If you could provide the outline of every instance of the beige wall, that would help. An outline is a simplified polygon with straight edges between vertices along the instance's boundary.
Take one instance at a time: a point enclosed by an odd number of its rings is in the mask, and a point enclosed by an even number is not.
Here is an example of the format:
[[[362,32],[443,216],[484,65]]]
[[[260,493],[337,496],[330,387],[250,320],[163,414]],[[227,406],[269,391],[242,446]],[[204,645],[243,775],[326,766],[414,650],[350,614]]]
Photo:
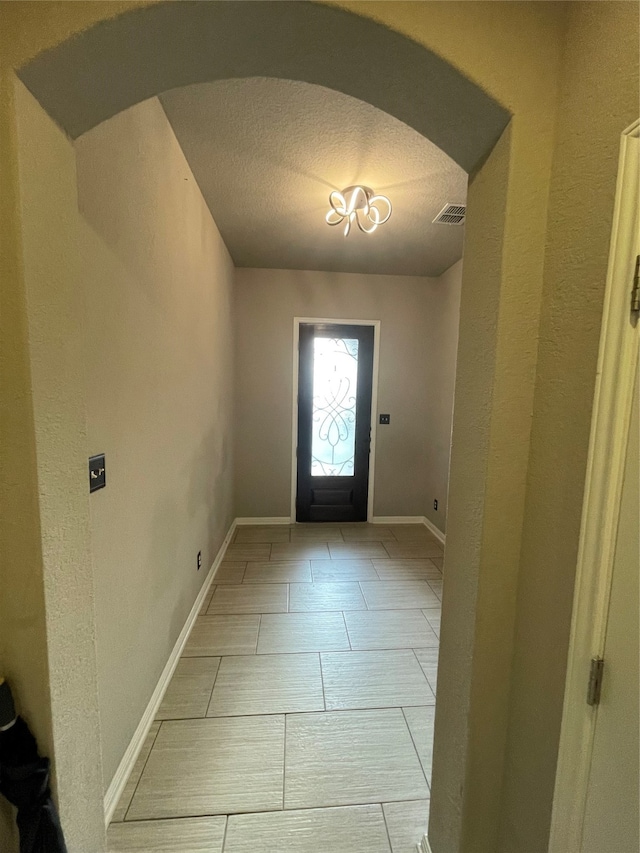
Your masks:
[[[231,521],[233,488],[231,426],[233,395],[231,296],[234,267],[157,98],[115,116],[76,141],[82,279],[88,306],[86,348],[87,454],[106,453],[107,487],[91,496],[91,536],[96,596],[96,628],[104,777],[108,786],[140,719]],[[197,551],[202,551],[203,569],[197,572]]]
[[[99,800],[102,787],[95,690],[95,662],[92,641],[86,646],[77,645],[74,655],[88,652],[87,669],[79,668],[80,685],[71,678],[58,685],[58,697],[69,688],[65,699],[54,707],[51,693],[50,662],[60,665],[60,658],[50,657],[58,632],[49,628],[53,646],[47,644],[47,610],[45,605],[44,526],[41,522],[34,414],[35,393],[33,388],[23,242],[26,229],[22,227],[18,165],[17,109],[14,68],[45,45],[57,42],[73,26],[83,26],[131,6],[127,1],[119,4],[89,3],[81,7],[49,7],[45,19],[39,19],[45,5],[0,2],[0,401],[0,507],[0,669],[11,681],[20,711],[36,733],[41,750],[54,758],[54,716],[63,714],[71,737],[65,737],[65,723],[55,728],[56,754],[70,756],[64,771],[54,763],[54,784],[65,774],[60,794],[69,841],[84,852],[103,850],[103,822]],[[55,144],[50,144],[52,127],[34,129],[45,134],[38,158],[40,168],[53,171],[46,181],[53,181],[60,164],[62,134],[53,132]],[[9,852],[18,849],[12,817],[5,801],[0,797],[0,850]],[[54,296],[60,283],[77,283],[70,270],[71,252],[67,260],[58,254],[46,273]],[[71,549],[88,535],[88,525],[83,523],[64,533]],[[48,596],[49,613],[54,619],[64,608],[52,576],[53,594]],[[56,216],[49,231],[62,247],[71,236],[55,230],[56,223],[63,232],[67,223]],[[79,571],[66,562],[60,567],[62,575]],[[59,632],[65,634],[69,620],[59,619]],[[57,347],[54,343],[47,357],[52,360]],[[58,311],[52,298],[51,313]],[[84,615],[93,623],[91,610]],[[68,458],[60,459],[63,470]],[[83,623],[76,615],[74,623]]]
[[[437,497],[440,509],[428,515],[444,531],[446,520],[446,502],[461,275],[461,261],[438,279],[281,270],[243,269],[236,270],[236,482],[235,505],[237,517],[289,516],[291,493],[293,342],[293,317],[380,320],[378,411],[391,413],[390,426],[378,426],[375,465],[374,516],[423,516]]]
[[[20,250],[19,199],[15,168],[17,144],[15,123],[0,120],[0,284],[2,300],[0,307],[0,382],[1,386],[0,427],[1,483],[0,506],[0,587],[5,592],[0,595],[0,671],[11,683],[19,712],[26,718],[45,753],[52,754],[53,742],[49,688],[41,535],[37,488],[37,473],[34,418],[28,345],[26,294],[22,288],[11,288],[8,283],[22,280],[22,255]],[[12,851],[18,847],[13,812],[4,798],[0,798],[0,850]],[[7,72],[0,70],[0,106],[14,111],[13,81]],[[2,55],[2,30],[0,26],[0,59]],[[7,172],[9,162],[14,164],[13,174]]]
[[[22,219],[22,259],[28,314],[31,386],[35,427],[35,444],[44,595],[46,606],[47,657],[51,677],[48,688],[55,753],[55,770],[60,811],[71,851],[80,849],[87,835],[97,847],[104,834],[104,824],[100,825],[102,781],[96,671],[93,584],[89,536],[89,508],[87,480],[85,397],[85,298],[77,250],[79,241],[74,150],[66,136],[57,128],[22,84],[15,82],[18,141],[19,190]],[[80,814],[76,811],[79,800],[85,804]],[[59,614],[67,612],[72,618],[61,620]]]
[[[462,261],[459,261],[443,273],[429,292],[433,300],[427,312],[424,334],[428,339],[429,352],[426,367],[426,385],[428,400],[424,428],[425,443],[427,448],[426,471],[426,497],[424,515],[442,531],[446,532],[447,507],[454,398],[459,329],[461,288],[462,284]],[[433,500],[437,496],[439,503],[437,512],[433,507]]]
[[[503,853],[519,850],[544,851],[547,845],[564,688],[567,651],[602,310],[607,268],[621,132],[640,116],[638,4],[623,2],[571,3],[564,54],[562,84],[552,176],[538,362],[519,587],[501,838]]]

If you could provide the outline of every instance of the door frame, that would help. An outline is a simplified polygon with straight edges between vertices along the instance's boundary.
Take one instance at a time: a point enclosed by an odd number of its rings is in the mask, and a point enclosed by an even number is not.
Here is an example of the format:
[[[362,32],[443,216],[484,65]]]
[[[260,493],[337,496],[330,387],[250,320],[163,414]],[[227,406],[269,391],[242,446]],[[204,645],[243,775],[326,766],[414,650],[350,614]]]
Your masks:
[[[574,597],[562,723],[559,746],[549,848],[549,853],[580,853],[592,752],[598,709],[587,704],[586,699],[590,662],[593,657],[603,657],[625,461],[635,376],[638,365],[638,329],[629,321],[633,270],[629,268],[629,260],[639,252],[637,240],[638,216],[637,188],[639,175],[637,154],[640,149],[640,123],[639,119],[622,133],[620,154],[592,419]]]
[[[371,437],[369,463],[367,514],[367,522],[371,522],[373,516],[374,484],[376,449],[377,405],[378,393],[379,365],[379,352],[381,320],[340,319],[313,317],[293,317],[293,359],[292,414],[291,498],[290,511],[290,523],[296,523],[297,471],[298,418],[299,343],[300,324],[323,324],[373,326],[374,332],[373,364],[371,410]]]

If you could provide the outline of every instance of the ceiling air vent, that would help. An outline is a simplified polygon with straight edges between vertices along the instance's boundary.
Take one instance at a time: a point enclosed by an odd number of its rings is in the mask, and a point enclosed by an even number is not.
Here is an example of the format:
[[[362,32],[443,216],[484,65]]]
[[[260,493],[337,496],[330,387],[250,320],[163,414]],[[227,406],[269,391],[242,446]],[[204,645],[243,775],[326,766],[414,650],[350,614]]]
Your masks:
[[[433,223],[436,223],[448,225],[459,225],[464,224],[466,213],[466,205],[447,203],[433,221]]]

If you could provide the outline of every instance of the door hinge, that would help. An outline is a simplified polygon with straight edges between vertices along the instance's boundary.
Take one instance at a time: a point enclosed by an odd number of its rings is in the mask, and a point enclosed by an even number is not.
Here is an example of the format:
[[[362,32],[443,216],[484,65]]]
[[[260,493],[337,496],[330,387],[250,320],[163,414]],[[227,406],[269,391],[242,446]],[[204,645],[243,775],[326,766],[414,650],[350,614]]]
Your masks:
[[[587,703],[592,706],[598,705],[600,701],[602,683],[604,667],[604,661],[601,657],[596,657],[591,659],[587,698]]]
[[[640,254],[636,258],[636,259],[631,296],[631,321],[635,326],[640,316]]]

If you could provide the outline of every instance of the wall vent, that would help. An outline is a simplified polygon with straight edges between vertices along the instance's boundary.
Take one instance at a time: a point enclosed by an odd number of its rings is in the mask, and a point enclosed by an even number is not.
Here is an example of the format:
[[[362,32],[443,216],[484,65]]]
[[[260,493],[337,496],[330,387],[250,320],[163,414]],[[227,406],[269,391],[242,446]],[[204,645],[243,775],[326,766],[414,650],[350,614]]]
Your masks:
[[[460,225],[464,224],[466,213],[466,205],[447,203],[438,214],[433,221],[433,223],[451,225]]]

